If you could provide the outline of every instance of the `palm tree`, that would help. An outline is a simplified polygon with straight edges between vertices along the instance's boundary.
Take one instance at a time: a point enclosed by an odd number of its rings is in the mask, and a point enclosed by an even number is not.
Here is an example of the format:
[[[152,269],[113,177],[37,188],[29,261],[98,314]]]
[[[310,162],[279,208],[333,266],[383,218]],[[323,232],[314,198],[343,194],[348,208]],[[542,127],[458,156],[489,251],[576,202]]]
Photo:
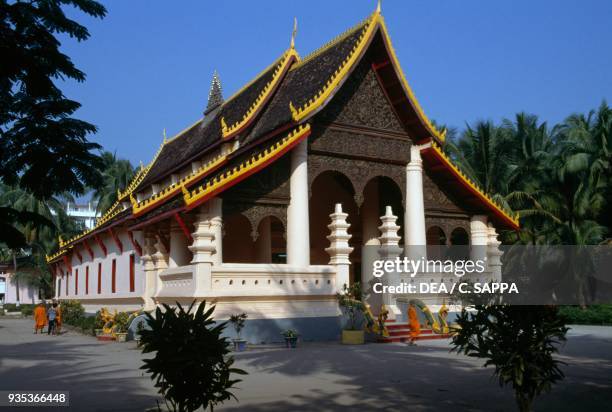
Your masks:
[[[478,121],[474,126],[468,125],[466,129],[458,139],[449,139],[445,145],[445,150],[455,161],[465,174],[483,190],[492,196],[494,200],[507,207],[505,196],[508,192],[508,183],[512,170],[511,165],[514,149],[512,142],[505,128],[497,126],[492,121]]]
[[[68,238],[80,232],[84,229],[80,223],[66,214],[63,204],[72,197],[65,195],[61,197],[52,197],[45,200],[38,199],[32,194],[17,188],[0,185],[0,205],[11,205],[17,213],[28,216],[26,220],[16,222],[10,227],[22,237],[24,245],[2,245],[3,255],[11,256],[15,275],[14,279],[18,288],[20,284],[27,284],[37,288],[45,293],[51,290],[51,275],[45,260],[45,256],[58,248],[58,235]]]
[[[116,201],[118,191],[124,191],[132,179],[135,173],[135,169],[128,160],[122,159],[117,159],[116,154],[106,151],[101,154],[103,165],[102,172],[103,182],[100,187],[95,188],[92,199],[97,202],[97,211],[102,214],[108,210]]]
[[[564,167],[559,170],[564,177],[568,174],[574,176],[584,182],[588,182],[589,186],[602,197],[603,204],[597,204],[598,212],[596,218],[607,227],[607,235],[612,236],[612,110],[604,100],[597,111],[591,111],[586,115],[573,115],[568,117],[564,123],[559,126],[557,132],[562,143],[562,155],[565,160]]]
[[[548,164],[553,143],[546,122],[538,124],[538,120],[537,116],[528,114],[521,112],[516,115],[514,121],[506,119],[502,122],[502,126],[506,131],[509,141],[512,146],[512,157],[510,167],[510,172],[508,178],[508,185],[509,191],[518,190],[535,190],[540,187],[540,183]]]

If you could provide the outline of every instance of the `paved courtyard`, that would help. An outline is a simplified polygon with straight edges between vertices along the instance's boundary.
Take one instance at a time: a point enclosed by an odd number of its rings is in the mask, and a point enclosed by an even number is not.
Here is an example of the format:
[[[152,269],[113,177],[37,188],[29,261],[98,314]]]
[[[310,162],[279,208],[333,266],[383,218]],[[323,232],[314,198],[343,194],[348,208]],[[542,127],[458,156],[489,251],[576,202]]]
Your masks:
[[[412,348],[402,344],[372,344],[356,347],[349,347],[334,343],[304,343],[295,351],[274,346],[258,347],[236,355],[238,366],[249,372],[235,393],[241,402],[229,401],[219,410],[238,411],[332,411],[336,410],[499,411],[515,411],[511,391],[500,388],[491,377],[491,370],[480,368],[480,361],[449,353],[448,341],[432,341]],[[133,343],[102,343],[74,332],[68,332],[58,337],[32,334],[32,320],[0,318],[0,390],[70,390],[71,407],[62,410],[87,411],[142,411],[155,406],[158,397],[148,376],[143,375],[140,370],[142,356]],[[549,394],[542,397],[536,405],[536,411],[609,411],[612,404],[612,328],[579,326],[572,329],[560,357],[569,364],[564,368],[566,379]]]

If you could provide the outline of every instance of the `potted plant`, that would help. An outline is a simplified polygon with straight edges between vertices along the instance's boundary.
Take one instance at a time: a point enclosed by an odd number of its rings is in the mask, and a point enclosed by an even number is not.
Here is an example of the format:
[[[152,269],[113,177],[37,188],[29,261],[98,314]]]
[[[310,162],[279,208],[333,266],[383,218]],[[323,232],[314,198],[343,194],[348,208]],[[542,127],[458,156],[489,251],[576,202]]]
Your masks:
[[[230,322],[233,326],[236,333],[236,337],[233,341],[234,345],[234,349],[237,351],[242,351],[246,350],[247,341],[241,338],[241,330],[244,328],[246,320],[248,317],[246,313],[230,315]]]
[[[364,306],[360,299],[361,297],[361,293],[360,284],[357,282],[349,287],[345,284],[341,293],[337,293],[336,296],[340,307],[343,312],[348,318],[348,320],[342,332],[342,344],[364,344],[364,332],[362,328],[358,328],[357,315],[364,312]]]
[[[285,340],[286,346],[288,348],[296,348],[297,344],[298,335],[297,331],[296,331],[292,329],[287,329],[281,333],[283,336]]]
[[[125,312],[118,312],[114,319],[114,325],[113,325],[115,337],[118,342],[125,342],[127,339],[127,330],[128,326],[129,314]]]
[[[135,340],[136,340],[137,347],[141,347],[141,343],[142,335],[143,330],[145,330],[144,323],[144,321],[140,321],[136,326]]]
[[[97,311],[95,315],[94,330],[95,336],[101,336],[103,333],[103,329],[106,322],[102,316],[102,312],[100,310],[98,311]]]

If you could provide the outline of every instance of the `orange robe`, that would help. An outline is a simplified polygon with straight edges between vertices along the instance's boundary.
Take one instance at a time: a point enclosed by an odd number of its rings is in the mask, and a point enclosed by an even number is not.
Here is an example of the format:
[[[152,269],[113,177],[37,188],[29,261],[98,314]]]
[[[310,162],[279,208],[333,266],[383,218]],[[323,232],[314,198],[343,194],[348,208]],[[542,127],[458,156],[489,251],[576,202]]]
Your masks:
[[[415,308],[413,307],[409,307],[408,313],[410,332],[411,339],[417,337],[420,333],[420,325],[418,316]]]
[[[62,323],[61,312],[61,310],[59,306],[58,307],[54,309],[56,309],[56,327],[60,327]]]
[[[41,306],[37,306],[34,310],[33,315],[35,323],[35,328],[38,329],[42,329],[47,323],[47,315],[46,310],[45,308]]]

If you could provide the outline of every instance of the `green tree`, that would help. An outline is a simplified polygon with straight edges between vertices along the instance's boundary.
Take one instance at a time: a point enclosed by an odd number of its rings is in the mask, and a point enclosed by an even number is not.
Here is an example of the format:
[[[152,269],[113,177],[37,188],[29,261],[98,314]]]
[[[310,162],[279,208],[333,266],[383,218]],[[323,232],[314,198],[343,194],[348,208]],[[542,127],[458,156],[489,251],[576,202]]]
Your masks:
[[[66,214],[64,207],[65,199],[52,197],[44,200],[40,200],[30,193],[17,188],[0,186],[0,205],[10,205],[18,213],[24,213],[34,217],[34,219],[27,219],[21,222],[16,222],[10,227],[23,237],[24,247],[0,247],[3,255],[12,256],[13,267],[15,274],[15,281],[21,284],[27,284],[40,290],[43,296],[49,296],[52,289],[51,275],[45,257],[45,256],[58,248],[58,237],[70,238],[84,229],[82,224]],[[40,225],[37,221],[45,221]]]
[[[135,170],[129,160],[122,159],[118,159],[114,153],[106,151],[102,153],[102,183],[95,188],[92,199],[97,203],[97,211],[103,214],[115,203],[117,199],[118,191],[124,192],[134,176]]]
[[[60,52],[60,42],[55,35],[65,34],[79,41],[86,40],[89,36],[87,29],[65,15],[63,8],[67,6],[99,19],[105,15],[106,9],[94,0],[44,0],[16,1],[0,0],[0,51],[2,58],[0,69],[0,160],[2,164],[0,179],[3,183],[23,189],[39,199],[45,199],[61,193],[69,192],[75,194],[82,193],[87,185],[96,185],[99,181],[99,157],[93,152],[100,146],[87,140],[87,135],[96,131],[96,127],[84,121],[71,117],[80,106],[78,102],[66,98],[56,84],[58,80],[84,81],[86,75],[76,68],[68,56]],[[18,215],[10,206],[3,206],[0,215],[2,226],[12,226],[11,218]],[[15,244],[14,231],[1,231],[0,242]],[[28,215],[21,215],[21,221],[28,219]]]
[[[445,149],[458,164],[467,176],[476,183],[486,192],[490,194],[498,201],[504,201],[503,197],[508,191],[508,179],[511,173],[510,162],[513,153],[512,143],[503,127],[496,126],[492,121],[481,121],[472,126],[468,125],[459,139],[451,140],[447,143]]]

